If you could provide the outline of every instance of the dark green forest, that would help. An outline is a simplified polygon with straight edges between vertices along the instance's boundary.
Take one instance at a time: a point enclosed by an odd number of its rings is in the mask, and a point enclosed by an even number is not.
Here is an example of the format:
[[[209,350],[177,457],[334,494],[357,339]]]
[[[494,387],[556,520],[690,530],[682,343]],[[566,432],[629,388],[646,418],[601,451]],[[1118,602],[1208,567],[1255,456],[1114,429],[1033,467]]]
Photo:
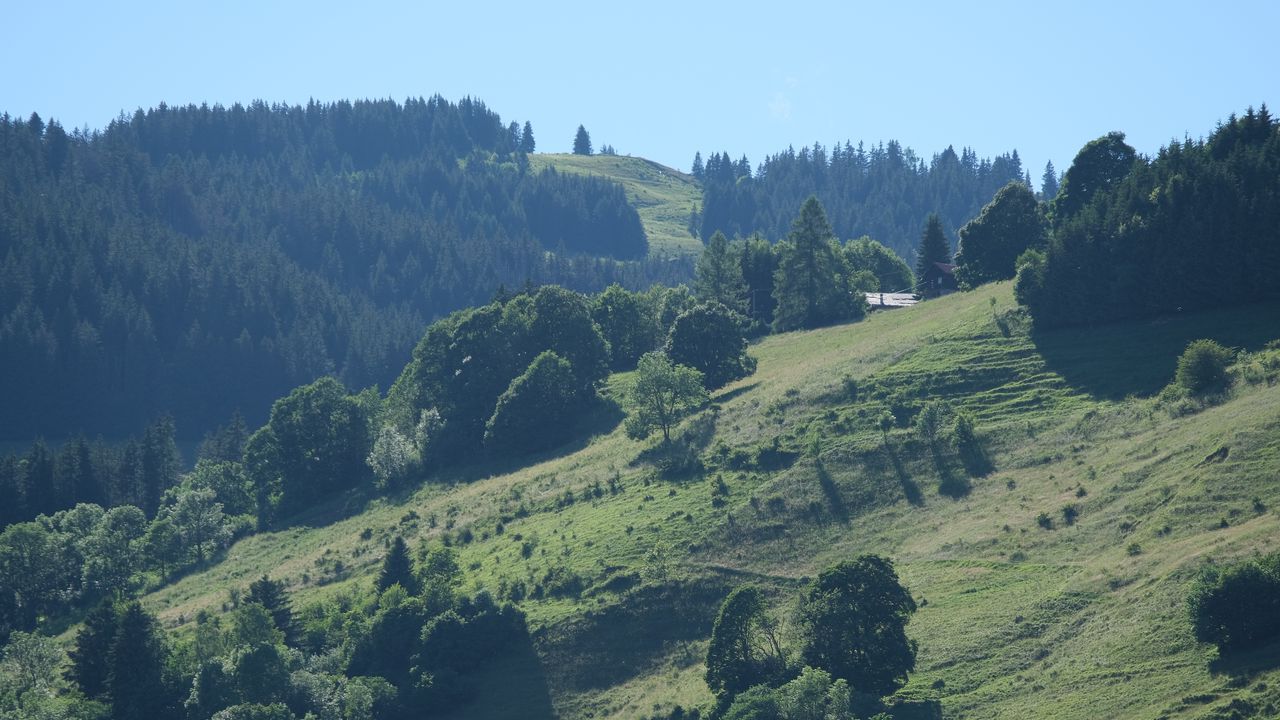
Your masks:
[[[501,286],[552,283],[596,291],[615,281],[633,287],[685,279],[692,268],[679,262],[645,263],[648,241],[620,186],[597,178],[528,172],[525,156],[534,146],[531,127],[504,123],[481,102],[430,100],[339,102],[334,104],[165,107],[123,115],[101,131],[69,133],[54,121],[0,117],[0,351],[1,439],[67,438],[80,431],[118,440],[170,412],[182,437],[196,439],[238,409],[255,424],[264,418],[269,399],[322,375],[334,374],[354,388],[393,381],[424,325],[452,310],[488,301]]]
[[[1264,105],[1221,123],[1206,139],[1172,142],[1151,159],[1138,155],[1121,133],[1111,133],[1087,144],[1075,157],[1048,212],[1051,227],[1047,247],[1027,253],[1019,263],[1016,293],[1040,326],[1093,325],[1280,298],[1280,125]]]
[[[771,155],[754,172],[746,156],[735,161],[726,153],[712,153],[704,163],[699,154],[692,169],[704,184],[704,203],[693,224],[705,240],[718,230],[733,238],[759,232],[772,239],[785,236],[797,209],[806,198],[815,194],[825,207],[836,236],[844,240],[869,235],[910,261],[927,214],[937,212],[954,247],[955,231],[981,209],[1001,187],[1014,180],[1031,184],[1016,150],[993,159],[980,158],[967,147],[958,155],[951,146],[927,161],[895,141],[869,147],[839,142],[828,149],[819,144]]]

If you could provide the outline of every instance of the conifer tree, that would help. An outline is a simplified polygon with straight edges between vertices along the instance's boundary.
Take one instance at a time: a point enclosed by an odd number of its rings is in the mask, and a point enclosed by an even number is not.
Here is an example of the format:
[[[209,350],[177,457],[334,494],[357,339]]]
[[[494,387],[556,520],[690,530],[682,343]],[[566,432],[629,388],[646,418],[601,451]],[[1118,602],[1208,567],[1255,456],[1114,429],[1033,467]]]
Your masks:
[[[708,241],[696,265],[694,286],[695,292],[703,302],[717,302],[732,310],[739,312],[743,311],[746,288],[743,278],[741,263],[722,232],[716,231]]]
[[[520,141],[520,150],[524,153],[529,154],[535,151],[536,145],[532,127],[530,122],[526,121],[523,126],[523,130]]]
[[[588,133],[583,125],[579,125],[575,138],[573,148],[573,154],[582,155],[592,155],[592,147],[590,137]]]
[[[704,163],[700,151],[696,151],[691,168],[691,175],[700,180],[705,174]]]
[[[774,294],[777,303],[773,324],[775,331],[814,327],[859,317],[865,312],[865,300],[855,299],[849,290],[847,277],[825,211],[816,196],[810,196],[805,202],[793,224],[787,243],[781,248],[781,259],[776,275]]]
[[[1053,200],[1058,193],[1059,185],[1057,174],[1052,161],[1048,161],[1042,176],[1041,193],[1041,198],[1043,202],[1049,202]]]
[[[402,537],[396,536],[385,558],[377,583],[377,588],[380,593],[393,585],[398,584],[411,594],[417,595],[418,591],[418,584],[413,571],[412,562],[406,545]]]
[[[286,644],[292,645],[296,643],[296,631],[291,606],[285,590],[284,581],[274,581],[264,574],[260,579],[250,584],[246,601],[261,604],[271,616],[276,628],[283,633]]]
[[[927,290],[936,287],[943,273],[934,263],[950,264],[951,260],[950,246],[937,213],[930,213],[917,250],[917,261],[915,273],[917,281],[921,287]]]
[[[106,695],[110,673],[109,659],[117,631],[118,613],[113,603],[107,600],[99,605],[87,615],[81,628],[77,634],[74,647],[69,654],[71,664],[66,673],[66,679],[77,684],[86,697],[97,698]]]
[[[129,604],[122,613],[115,639],[108,658],[109,670],[108,686],[111,702],[113,720],[153,720],[166,716],[168,693],[163,677],[166,651],[152,618],[137,601]]]

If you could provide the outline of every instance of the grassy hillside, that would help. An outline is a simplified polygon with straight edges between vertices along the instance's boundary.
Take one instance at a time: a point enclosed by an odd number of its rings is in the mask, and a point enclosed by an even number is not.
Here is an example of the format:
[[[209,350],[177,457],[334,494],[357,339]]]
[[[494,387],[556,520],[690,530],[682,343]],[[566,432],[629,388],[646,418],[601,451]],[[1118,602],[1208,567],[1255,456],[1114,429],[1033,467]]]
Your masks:
[[[170,627],[188,627],[197,610],[226,604],[229,591],[266,572],[288,581],[296,605],[371,581],[390,536],[450,538],[474,584],[502,593],[517,582],[546,589],[580,577],[583,592],[525,600],[534,644],[495,667],[493,688],[467,717],[639,717],[709,703],[701,662],[715,607],[734,584],[759,582],[785,612],[804,580],[832,562],[869,551],[890,555],[921,607],[907,630],[920,644],[917,672],[902,693],[901,715],[989,718],[1228,718],[1227,709],[1280,707],[1280,648],[1223,664],[1212,650],[1194,643],[1183,605],[1184,592],[1201,564],[1277,548],[1280,521],[1280,386],[1239,383],[1228,402],[1174,413],[1150,397],[1172,378],[1175,357],[1190,338],[1210,337],[1255,351],[1280,334],[1280,307],[1254,306],[1121,327],[1032,334],[1017,312],[1007,282],[876,316],[856,324],[767,338],[753,348],[759,372],[719,393],[715,407],[685,422],[680,441],[705,467],[659,472],[652,446],[628,440],[611,414],[599,435],[522,467],[479,466],[444,477],[401,499],[335,503],[291,528],[237,542],[220,564],[152,594],[145,600]],[[991,472],[942,444],[933,449],[909,426],[922,401],[939,397],[973,416]],[[888,408],[900,425],[883,437],[874,422]],[[625,394],[628,377],[614,376],[609,394]],[[628,158],[584,158],[583,163],[640,163]],[[1068,524],[1062,509],[1070,504],[1079,514]],[[1226,459],[1205,460],[1225,446]]]
[[[556,154],[536,154],[529,156],[531,169],[536,173],[550,166],[561,172],[602,176],[618,182],[624,187],[629,202],[637,209],[649,240],[651,256],[696,254],[701,251],[702,243],[688,232],[689,217],[695,205],[701,203],[701,188],[691,176],[643,158],[623,156]]]

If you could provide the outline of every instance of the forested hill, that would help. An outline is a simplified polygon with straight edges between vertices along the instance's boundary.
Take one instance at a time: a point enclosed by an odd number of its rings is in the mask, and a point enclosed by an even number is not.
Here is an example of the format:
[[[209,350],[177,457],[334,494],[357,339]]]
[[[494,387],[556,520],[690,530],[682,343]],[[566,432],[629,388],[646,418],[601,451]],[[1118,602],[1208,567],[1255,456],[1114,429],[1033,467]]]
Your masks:
[[[350,388],[389,383],[428,321],[449,311],[488,301],[500,286],[552,282],[583,290],[682,278],[690,269],[670,262],[647,264],[645,231],[618,184],[598,178],[529,169],[527,154],[536,148],[531,126],[504,122],[479,101],[448,102],[436,96],[428,100],[343,102],[333,104],[164,107],[122,116],[101,131],[69,133],[55,122],[0,116],[0,387],[0,438],[65,437],[80,431],[118,437],[137,431],[160,413],[173,413],[181,437],[196,438],[240,408],[252,424],[263,420],[270,400],[322,374],[337,374]]]
[[[817,195],[826,210],[836,235],[843,240],[869,235],[911,261],[927,216],[937,211],[954,248],[957,229],[974,216],[1007,182],[1021,180],[1030,183],[1016,150],[993,159],[981,159],[967,147],[958,155],[951,146],[927,162],[895,141],[870,147],[837,144],[828,149],[818,144],[769,156],[754,172],[745,157],[733,161],[727,153],[712,153],[704,164],[700,154],[695,160],[693,172],[704,184],[704,205],[695,223],[704,239],[718,230],[731,236],[759,232],[771,239],[785,238],[798,206],[810,195]]]

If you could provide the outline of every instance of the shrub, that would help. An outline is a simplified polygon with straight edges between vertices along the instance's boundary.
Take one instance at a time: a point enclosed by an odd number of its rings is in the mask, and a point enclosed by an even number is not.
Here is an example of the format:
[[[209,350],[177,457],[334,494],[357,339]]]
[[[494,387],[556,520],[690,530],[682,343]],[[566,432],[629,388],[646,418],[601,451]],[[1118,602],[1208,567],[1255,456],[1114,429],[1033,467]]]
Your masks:
[[[1212,340],[1202,339],[1191,342],[1178,360],[1175,381],[1177,385],[1192,395],[1199,396],[1224,390],[1231,382],[1226,370],[1233,358],[1233,351]]]
[[[1280,636],[1280,570],[1280,554],[1220,568],[1206,569],[1192,589],[1188,599],[1188,609],[1196,638],[1201,641],[1214,643],[1223,654],[1258,647]]]

